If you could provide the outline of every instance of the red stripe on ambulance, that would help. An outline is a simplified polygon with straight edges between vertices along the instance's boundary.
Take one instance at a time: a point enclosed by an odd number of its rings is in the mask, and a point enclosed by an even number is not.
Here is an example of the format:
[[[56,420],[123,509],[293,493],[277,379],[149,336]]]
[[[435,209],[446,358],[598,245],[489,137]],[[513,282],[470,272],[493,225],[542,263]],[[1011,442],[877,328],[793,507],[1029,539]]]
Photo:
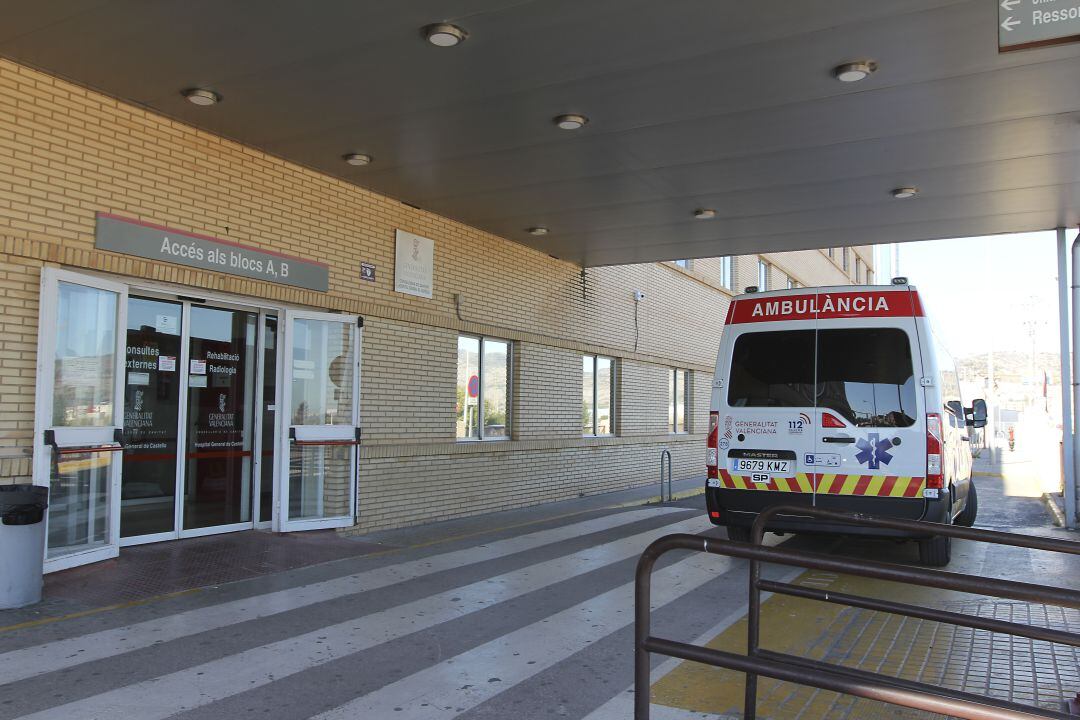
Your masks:
[[[916,293],[906,290],[878,290],[874,291],[837,292],[760,297],[744,296],[732,301],[728,314],[727,323],[745,323],[824,319],[882,317],[903,317],[922,316],[923,312]]]

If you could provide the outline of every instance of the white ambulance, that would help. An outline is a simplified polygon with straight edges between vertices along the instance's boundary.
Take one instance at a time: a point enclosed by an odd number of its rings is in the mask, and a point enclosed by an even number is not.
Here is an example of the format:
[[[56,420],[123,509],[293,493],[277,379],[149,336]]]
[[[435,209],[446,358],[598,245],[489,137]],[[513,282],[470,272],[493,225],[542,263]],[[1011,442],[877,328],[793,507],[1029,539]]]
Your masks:
[[[726,526],[731,540],[748,541],[751,524],[762,509],[779,504],[861,512],[873,515],[972,525],[977,511],[976,487],[972,484],[968,428],[986,425],[986,404],[980,399],[964,407],[954,363],[934,334],[915,288],[899,277],[889,286],[801,288],[759,293],[753,288],[731,301],[714,375],[707,452],[707,507],[712,523]],[[895,532],[848,526],[830,526],[806,516],[780,515],[767,529],[782,532],[814,532],[898,536]],[[945,566],[951,557],[949,537],[916,537],[922,564]]]

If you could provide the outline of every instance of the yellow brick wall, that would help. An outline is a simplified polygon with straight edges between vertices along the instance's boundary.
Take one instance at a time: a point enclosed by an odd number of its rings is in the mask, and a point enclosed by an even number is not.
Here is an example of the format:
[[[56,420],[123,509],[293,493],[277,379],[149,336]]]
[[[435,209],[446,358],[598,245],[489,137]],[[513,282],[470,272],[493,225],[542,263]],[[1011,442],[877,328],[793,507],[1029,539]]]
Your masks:
[[[18,65],[0,59],[0,324],[0,483],[30,476],[40,269],[44,264],[183,286],[187,295],[205,291],[364,315],[361,399],[365,444],[361,451],[361,531],[656,482],[659,450],[672,447],[677,478],[701,474],[711,372],[730,293],[719,287],[719,262],[698,259],[688,271],[664,262],[583,270],[533,250]],[[106,212],[325,262],[330,266],[330,292],[320,293],[94,250],[96,212]],[[514,345],[513,440],[499,443],[457,443],[454,439],[456,344],[459,332],[506,339]],[[597,353],[617,358],[616,438],[581,437],[581,353]],[[435,240],[434,298],[429,300],[393,293],[394,234],[398,227]],[[672,437],[667,427],[667,373],[670,366],[692,370],[690,435]],[[836,269],[818,250],[768,256],[807,285],[838,281]],[[434,485],[442,499],[438,507],[418,517],[416,501]],[[377,265],[376,283],[359,281],[360,262]],[[735,287],[746,286],[745,269],[754,259],[739,258]],[[645,291],[646,300],[635,304],[633,290]]]
[[[41,260],[3,253],[0,257],[0,393],[0,482],[29,482],[31,471],[30,443],[34,426],[34,403],[36,379],[36,359],[39,291]]]

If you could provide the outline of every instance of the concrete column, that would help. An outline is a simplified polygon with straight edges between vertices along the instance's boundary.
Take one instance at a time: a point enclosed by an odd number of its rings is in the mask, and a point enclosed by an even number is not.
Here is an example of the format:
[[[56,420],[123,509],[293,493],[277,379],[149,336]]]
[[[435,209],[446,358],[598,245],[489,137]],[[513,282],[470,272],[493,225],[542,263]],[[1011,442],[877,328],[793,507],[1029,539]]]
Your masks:
[[[1080,387],[1077,383],[1077,364],[1080,360],[1080,356],[1075,345],[1080,337],[1076,326],[1080,319],[1077,312],[1077,303],[1080,298],[1080,287],[1076,286],[1077,264],[1080,259],[1080,235],[1074,242],[1072,248],[1072,283],[1069,282],[1069,271],[1067,257],[1068,246],[1065,227],[1057,229],[1059,305],[1059,328],[1062,399],[1062,416],[1064,488],[1066,527],[1077,527],[1077,473],[1078,459],[1076,455],[1076,431],[1073,414],[1080,396]],[[1072,334],[1070,343],[1070,305],[1067,291],[1071,284],[1072,294]]]

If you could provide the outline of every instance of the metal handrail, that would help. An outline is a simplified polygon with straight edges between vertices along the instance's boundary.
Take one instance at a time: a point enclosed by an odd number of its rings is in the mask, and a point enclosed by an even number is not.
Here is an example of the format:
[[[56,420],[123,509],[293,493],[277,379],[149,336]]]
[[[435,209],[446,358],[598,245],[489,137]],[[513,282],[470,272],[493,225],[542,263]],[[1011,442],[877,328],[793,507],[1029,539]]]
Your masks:
[[[654,652],[745,672],[746,676],[744,720],[756,719],[757,675],[972,720],[1015,720],[1035,718],[1071,719],[1070,715],[851,668],[810,660],[759,648],[761,591],[768,591],[1079,647],[1080,634],[952,613],[947,611],[854,595],[833,593],[785,583],[761,580],[760,564],[766,562],[1003,598],[1080,608],[1080,591],[916,567],[763,546],[760,542],[769,521],[781,514],[811,517],[846,524],[901,530],[914,536],[941,535],[999,544],[1080,555],[1080,542],[944,525],[914,520],[902,520],[792,506],[777,506],[760,513],[753,526],[753,545],[693,535],[670,535],[653,542],[639,559],[635,583],[635,720],[649,720],[650,653]],[[750,560],[747,655],[743,656],[650,636],[651,572],[659,556],[677,548]]]
[[[668,492],[666,501],[670,502],[673,498],[672,489],[672,459],[670,450],[666,448],[662,450],[660,458],[660,503],[665,502],[664,489],[665,467],[665,458],[667,466],[667,486]]]

